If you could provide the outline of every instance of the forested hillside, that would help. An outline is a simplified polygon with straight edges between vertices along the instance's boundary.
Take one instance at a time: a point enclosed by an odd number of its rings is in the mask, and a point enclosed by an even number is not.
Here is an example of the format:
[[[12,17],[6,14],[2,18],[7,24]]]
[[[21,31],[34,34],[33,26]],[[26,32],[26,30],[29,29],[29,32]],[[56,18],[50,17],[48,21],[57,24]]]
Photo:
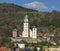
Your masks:
[[[11,36],[12,32],[13,29],[16,28],[20,31],[22,32],[23,21],[25,14],[26,16],[26,11],[29,16],[29,22],[31,26],[30,27],[34,26],[35,25],[38,29],[39,32],[47,33],[45,32],[52,33],[56,33],[58,36],[60,33],[60,12],[55,10],[54,10],[51,12],[39,12],[35,10],[23,8],[23,7],[12,4],[2,3],[0,3],[0,34],[2,34],[1,37],[4,33],[5,34],[8,36],[8,35]]]

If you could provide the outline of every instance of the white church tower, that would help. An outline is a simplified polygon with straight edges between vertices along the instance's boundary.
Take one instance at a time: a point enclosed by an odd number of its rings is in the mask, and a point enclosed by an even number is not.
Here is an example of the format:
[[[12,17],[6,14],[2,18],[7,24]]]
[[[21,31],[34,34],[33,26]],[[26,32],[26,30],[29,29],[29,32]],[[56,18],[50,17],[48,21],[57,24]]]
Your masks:
[[[37,29],[34,25],[32,32],[33,30],[32,34],[33,34],[32,38],[35,39],[37,39]]]
[[[23,30],[22,37],[29,37],[29,26],[28,19],[28,15],[25,15],[23,26]]]

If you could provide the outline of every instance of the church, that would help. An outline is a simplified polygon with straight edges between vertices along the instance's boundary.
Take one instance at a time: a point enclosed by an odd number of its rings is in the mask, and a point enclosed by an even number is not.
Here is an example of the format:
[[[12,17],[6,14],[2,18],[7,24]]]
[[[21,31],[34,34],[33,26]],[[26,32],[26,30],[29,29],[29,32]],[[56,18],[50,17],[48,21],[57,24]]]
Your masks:
[[[24,16],[23,29],[23,30],[20,37],[17,37],[17,31],[18,30],[14,29],[12,35],[12,40],[15,41],[25,40],[26,41],[33,42],[31,41],[37,42],[37,29],[34,25],[34,27],[31,28],[33,29],[30,29],[29,21],[28,17],[30,16],[26,15]]]
[[[37,39],[37,28],[34,26],[31,31],[31,29],[29,29],[30,24],[29,26],[28,15],[25,15],[23,26],[22,38],[23,37],[29,37],[35,39],[33,38]]]

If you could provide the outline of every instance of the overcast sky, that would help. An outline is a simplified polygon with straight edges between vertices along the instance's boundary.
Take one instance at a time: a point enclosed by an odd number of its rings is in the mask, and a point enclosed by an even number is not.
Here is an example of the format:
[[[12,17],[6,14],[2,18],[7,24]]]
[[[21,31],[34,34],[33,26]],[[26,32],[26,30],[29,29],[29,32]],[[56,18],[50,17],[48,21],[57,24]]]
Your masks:
[[[0,3],[5,2],[9,3],[13,3],[27,8],[34,9],[41,11],[50,11],[55,10],[60,11],[60,0],[0,0]]]

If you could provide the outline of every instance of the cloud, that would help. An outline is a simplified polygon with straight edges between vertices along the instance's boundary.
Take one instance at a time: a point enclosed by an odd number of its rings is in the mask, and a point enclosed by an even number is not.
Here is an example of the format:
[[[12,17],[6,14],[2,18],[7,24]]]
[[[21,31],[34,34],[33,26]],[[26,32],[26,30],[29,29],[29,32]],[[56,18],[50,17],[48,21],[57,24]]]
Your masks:
[[[43,4],[45,3],[35,1],[34,2],[23,4],[23,7],[33,9],[39,10],[42,9],[47,9],[48,7]]]

